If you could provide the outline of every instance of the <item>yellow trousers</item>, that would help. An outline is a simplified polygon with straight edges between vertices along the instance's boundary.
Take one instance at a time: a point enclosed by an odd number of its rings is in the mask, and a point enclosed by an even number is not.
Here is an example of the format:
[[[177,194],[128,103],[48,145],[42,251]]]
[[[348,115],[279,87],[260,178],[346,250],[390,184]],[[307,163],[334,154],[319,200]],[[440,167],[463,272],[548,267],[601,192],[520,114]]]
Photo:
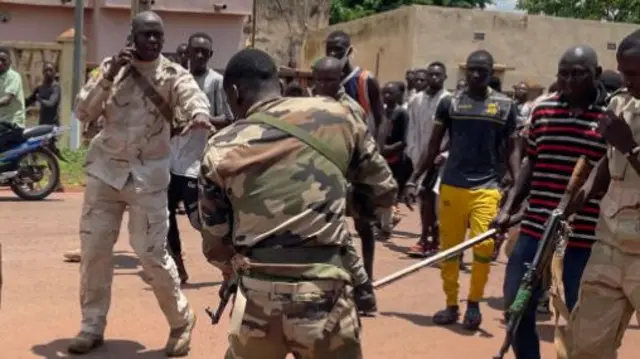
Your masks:
[[[497,214],[498,205],[501,195],[497,189],[477,189],[473,190],[445,185],[441,185],[440,192],[438,210],[440,250],[445,250],[463,242],[466,236],[467,228],[470,229],[470,238],[488,231],[490,223]],[[489,274],[494,244],[493,238],[474,245],[470,291],[468,301],[478,302],[482,299]],[[441,264],[441,276],[448,306],[458,305],[459,280],[459,256]]]

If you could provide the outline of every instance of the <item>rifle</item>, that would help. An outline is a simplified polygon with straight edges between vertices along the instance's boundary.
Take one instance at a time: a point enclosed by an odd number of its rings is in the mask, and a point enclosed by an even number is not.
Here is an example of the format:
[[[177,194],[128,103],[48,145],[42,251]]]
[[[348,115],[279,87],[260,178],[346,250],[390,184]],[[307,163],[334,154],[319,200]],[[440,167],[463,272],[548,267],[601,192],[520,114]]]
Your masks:
[[[566,219],[565,209],[573,198],[577,190],[583,185],[592,169],[585,156],[581,156],[575,166],[569,182],[557,208],[553,210],[545,225],[545,228],[532,263],[528,265],[527,271],[522,279],[514,300],[507,311],[508,319],[505,338],[501,347],[493,359],[502,359],[511,346],[524,312],[530,306],[533,293],[538,290],[543,279],[545,270],[550,266],[554,253],[561,245],[562,237],[569,229]]]
[[[223,282],[222,287],[220,291],[220,301],[218,306],[215,312],[212,311],[210,307],[205,308],[205,311],[212,321],[212,325],[217,325],[232,295],[234,295],[237,289],[238,284],[236,278]]]

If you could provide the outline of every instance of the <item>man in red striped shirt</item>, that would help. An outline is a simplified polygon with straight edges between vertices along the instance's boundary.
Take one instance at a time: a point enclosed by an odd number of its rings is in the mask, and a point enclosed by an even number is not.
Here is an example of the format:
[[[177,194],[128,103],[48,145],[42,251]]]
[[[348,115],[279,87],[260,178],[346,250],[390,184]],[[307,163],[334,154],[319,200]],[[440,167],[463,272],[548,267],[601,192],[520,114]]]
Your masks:
[[[584,154],[594,166],[606,154],[606,143],[596,131],[598,120],[605,117],[606,90],[599,84],[598,78],[601,72],[595,51],[587,46],[577,46],[566,51],[560,60],[557,74],[558,94],[545,99],[536,105],[531,114],[531,122],[527,140],[527,154],[515,183],[495,221],[496,225],[504,230],[510,218],[528,195],[528,201],[521,226],[520,235],[509,258],[505,275],[504,290],[505,305],[509,306],[514,299],[521,280],[527,269],[527,264],[532,262],[549,215],[558,205],[578,158]],[[578,212],[572,223],[572,230],[564,258],[564,270],[563,277],[566,305],[570,311],[577,301],[581,276],[590,254],[590,247],[595,241],[595,228],[599,214],[598,199],[592,199]],[[536,328],[536,307],[543,288],[538,288],[534,294],[532,301],[522,319],[514,340],[513,347],[517,359],[540,359],[539,339]]]

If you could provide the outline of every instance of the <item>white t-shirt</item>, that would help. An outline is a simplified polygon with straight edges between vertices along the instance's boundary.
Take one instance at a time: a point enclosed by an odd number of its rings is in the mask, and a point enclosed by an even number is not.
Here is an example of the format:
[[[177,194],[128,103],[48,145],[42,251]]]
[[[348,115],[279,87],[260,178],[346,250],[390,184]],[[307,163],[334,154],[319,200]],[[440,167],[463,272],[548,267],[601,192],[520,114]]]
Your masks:
[[[409,117],[409,122],[407,130],[407,145],[405,151],[406,154],[411,161],[416,170],[420,156],[427,146],[433,129],[435,113],[440,100],[445,97],[452,95],[446,89],[442,89],[433,96],[428,95],[425,91],[421,91],[412,97],[407,106],[407,110]]]
[[[182,136],[174,136],[171,141],[171,165],[170,170],[172,174],[193,178],[197,178],[200,170],[202,156],[208,140],[208,130],[194,130]],[[222,85],[223,76],[212,69],[208,69],[206,73],[200,76],[194,77],[199,86],[207,96],[211,104],[211,116],[214,117],[223,115],[229,120],[233,119]]]

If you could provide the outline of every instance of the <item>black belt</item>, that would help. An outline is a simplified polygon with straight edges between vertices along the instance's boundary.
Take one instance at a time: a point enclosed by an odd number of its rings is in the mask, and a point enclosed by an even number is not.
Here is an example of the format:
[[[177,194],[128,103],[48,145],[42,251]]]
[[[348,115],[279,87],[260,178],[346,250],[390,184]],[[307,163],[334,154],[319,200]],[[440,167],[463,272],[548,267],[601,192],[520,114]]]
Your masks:
[[[249,259],[258,263],[279,264],[329,264],[344,268],[342,257],[344,251],[342,247],[332,246],[307,246],[305,247],[271,247],[249,248],[247,255]]]

